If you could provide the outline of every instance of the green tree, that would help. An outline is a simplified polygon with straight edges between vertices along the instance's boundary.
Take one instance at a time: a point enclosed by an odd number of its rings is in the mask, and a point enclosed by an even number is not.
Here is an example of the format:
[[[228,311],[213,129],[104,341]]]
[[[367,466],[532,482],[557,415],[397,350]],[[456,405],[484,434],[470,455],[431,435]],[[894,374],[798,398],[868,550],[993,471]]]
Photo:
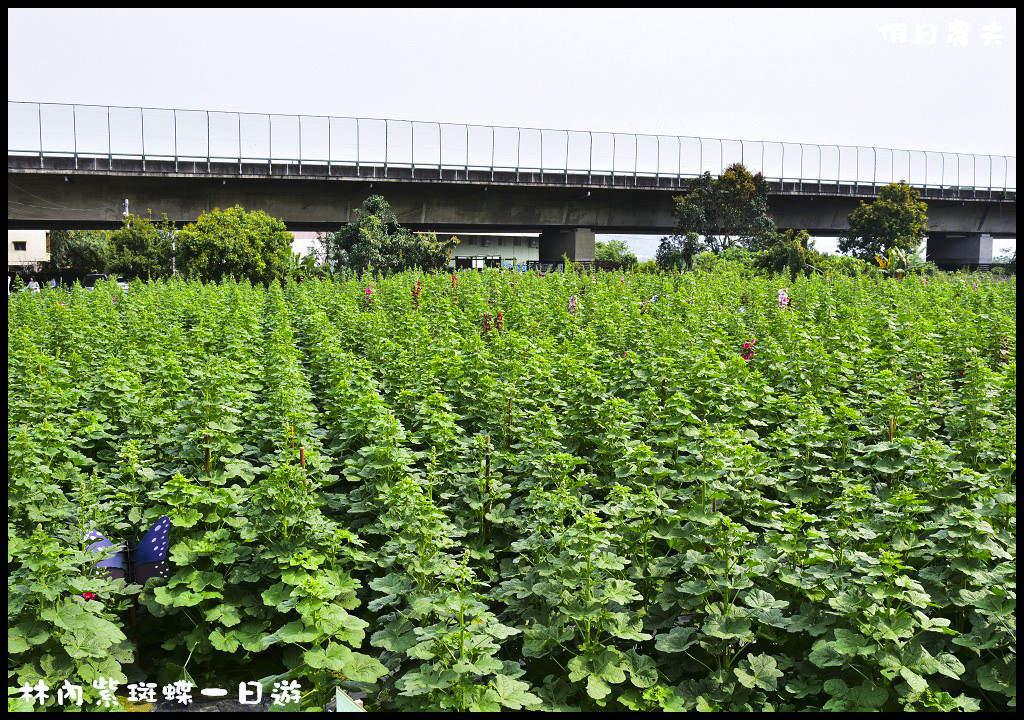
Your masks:
[[[815,271],[820,271],[819,267],[822,263],[823,255],[815,250],[813,241],[805,230],[786,230],[776,232],[766,239],[765,246],[757,255],[754,266],[772,273],[782,273],[789,272],[793,280],[802,272],[808,276]]]
[[[109,231],[93,230],[52,230],[50,234],[50,252],[49,271],[57,271],[71,269],[85,273],[106,273],[110,268],[113,252]]]
[[[225,210],[216,209],[201,215],[195,223],[190,223],[177,232],[178,269],[187,276],[207,281],[218,281],[227,277],[244,278],[255,284],[267,284],[287,278],[292,268],[291,235],[282,221],[260,210],[248,212],[238,205]]]
[[[692,269],[695,257],[704,249],[697,232],[689,232],[684,234],[665,237],[661,239],[655,258],[658,265],[663,269],[679,270],[684,269]]]
[[[630,251],[626,242],[621,239],[614,238],[607,241],[595,241],[595,259],[598,261],[619,263],[621,266],[632,267],[638,265],[638,259],[636,255]]]
[[[164,213],[162,221],[154,223],[152,218],[128,214],[124,219],[122,227],[110,234],[113,250],[110,268],[125,277],[150,279],[171,276],[173,264],[172,249],[175,232],[173,224]]]
[[[673,213],[677,223],[676,242],[683,254],[691,257],[702,249],[718,253],[738,244],[758,251],[770,240],[774,225],[767,210],[767,183],[761,173],[752,174],[741,164],[737,163],[727,167],[720,177],[713,178],[709,172],[691,181],[687,195],[674,198],[675,206]],[[694,242],[690,234],[695,234],[703,241],[701,246],[689,248]]]
[[[849,229],[840,236],[839,250],[865,260],[872,260],[877,256],[886,257],[891,249],[912,253],[925,237],[927,221],[927,206],[916,189],[902,181],[882,187],[877,198],[871,205],[864,202],[848,216]]]
[[[326,257],[332,270],[346,267],[359,274],[366,272],[396,273],[407,269],[418,268],[428,271],[444,269],[448,264],[451,248],[458,242],[457,237],[447,241],[439,241],[434,233],[415,234],[400,226],[394,213],[383,197],[375,195],[367,198],[360,209],[356,209],[356,219],[329,236],[326,245]]]

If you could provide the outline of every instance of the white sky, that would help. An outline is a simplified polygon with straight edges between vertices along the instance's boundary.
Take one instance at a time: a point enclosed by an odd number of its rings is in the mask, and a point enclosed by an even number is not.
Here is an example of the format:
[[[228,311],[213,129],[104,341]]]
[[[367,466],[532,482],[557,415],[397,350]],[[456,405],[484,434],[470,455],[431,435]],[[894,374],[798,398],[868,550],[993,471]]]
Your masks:
[[[8,9],[8,100],[362,117],[852,145],[1016,156],[1016,13],[1014,9],[940,9],[760,10],[316,9],[312,10]]]

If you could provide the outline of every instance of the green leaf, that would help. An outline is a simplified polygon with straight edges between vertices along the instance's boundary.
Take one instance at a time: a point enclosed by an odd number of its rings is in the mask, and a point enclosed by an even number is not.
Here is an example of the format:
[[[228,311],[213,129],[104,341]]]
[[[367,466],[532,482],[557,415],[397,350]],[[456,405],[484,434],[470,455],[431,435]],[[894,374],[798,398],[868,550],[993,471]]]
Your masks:
[[[750,618],[719,616],[721,615],[711,615],[703,627],[703,632],[708,636],[725,639],[738,639],[746,641],[753,640]]]
[[[587,694],[592,698],[596,700],[601,700],[611,693],[611,687],[600,678],[596,676],[589,676],[587,679]]]
[[[304,652],[303,661],[312,668],[319,669],[325,668],[335,672],[342,672],[353,652],[347,647],[329,641],[325,648],[313,648]]]
[[[273,585],[267,590],[262,593],[263,602],[267,605],[277,607],[281,607],[286,601],[290,599],[293,591],[293,587],[282,582]]]
[[[888,698],[888,691],[883,687],[879,687],[867,680],[855,688],[851,688],[841,679],[834,678],[825,681],[823,688],[833,698],[824,705],[824,709],[834,711],[857,712],[868,712],[876,710],[883,705]]]
[[[772,691],[777,690],[777,678],[782,677],[783,673],[778,670],[775,658],[767,654],[751,655],[745,658],[734,669],[737,678],[742,685],[749,688],[756,687]]]
[[[573,657],[569,660],[568,667],[570,671],[569,679],[575,682],[587,677],[595,677],[612,684],[618,684],[625,681],[626,675],[622,667],[623,659],[615,650],[605,649],[598,652],[593,652]]]
[[[226,633],[221,628],[216,628],[210,635],[210,641],[214,648],[221,651],[228,652],[233,652],[237,650],[240,644],[236,637],[230,632]]]
[[[286,624],[279,629],[275,634],[280,641],[287,643],[301,643],[312,642],[321,637],[321,633],[318,629],[308,626],[303,620],[299,619]]]
[[[13,653],[23,652],[32,646],[45,642],[49,637],[48,629],[44,623],[37,621],[24,621],[13,627],[9,627],[8,634],[8,652]]]
[[[666,652],[674,653],[684,651],[694,644],[696,640],[691,638],[697,629],[693,627],[677,627],[672,628],[667,634],[658,634],[655,644],[656,649]]]
[[[349,645],[356,646],[361,644],[365,635],[365,629],[369,626],[367,622],[350,614],[340,605],[333,604],[322,606],[317,613],[317,618],[314,624],[319,631]]]
[[[838,653],[849,657],[868,656],[874,652],[875,646],[870,643],[868,639],[854,632],[844,629],[838,628],[834,631],[835,639],[831,644]]]
[[[639,655],[636,651],[631,649],[626,651],[624,654],[629,663],[628,669],[631,683],[638,688],[647,688],[652,686],[657,682],[659,677],[656,662],[651,658],[644,655]]]
[[[226,603],[223,603],[206,612],[205,619],[209,622],[219,622],[225,626],[231,627],[241,622],[241,616],[238,609],[234,606]]]
[[[371,637],[371,644],[402,655],[410,648],[417,644],[418,640],[411,622],[404,618],[400,618],[396,621],[389,622],[384,628],[374,633]]]
[[[786,601],[777,600],[769,593],[759,589],[755,589],[747,593],[743,599],[744,603],[756,611],[775,609],[781,609],[787,607],[790,603]]]
[[[513,710],[528,709],[542,704],[540,698],[529,691],[530,687],[528,683],[513,679],[502,673],[494,677],[490,684],[490,689],[493,693],[494,700],[503,706]]]

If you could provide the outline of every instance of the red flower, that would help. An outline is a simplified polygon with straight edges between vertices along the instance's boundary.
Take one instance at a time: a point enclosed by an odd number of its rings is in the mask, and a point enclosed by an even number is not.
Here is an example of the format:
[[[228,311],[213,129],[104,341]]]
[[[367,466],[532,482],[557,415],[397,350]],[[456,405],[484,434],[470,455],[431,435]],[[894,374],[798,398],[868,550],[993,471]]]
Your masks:
[[[82,597],[86,600],[92,600],[96,598],[95,594],[91,592],[84,592],[83,594],[82,592]]]

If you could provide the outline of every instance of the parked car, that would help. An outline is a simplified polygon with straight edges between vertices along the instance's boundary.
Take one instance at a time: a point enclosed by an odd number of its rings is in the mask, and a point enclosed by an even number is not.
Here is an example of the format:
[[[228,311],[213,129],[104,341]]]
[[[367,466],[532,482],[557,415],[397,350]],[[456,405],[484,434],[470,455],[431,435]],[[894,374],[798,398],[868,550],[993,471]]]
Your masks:
[[[81,282],[82,287],[88,289],[93,289],[98,280],[108,280],[111,278],[106,274],[90,274],[85,276]],[[116,284],[124,291],[128,291],[130,287],[129,283],[123,280],[116,280]]]
[[[107,280],[108,276],[105,274],[87,274],[81,282],[82,287],[88,289],[93,289],[98,280]]]

